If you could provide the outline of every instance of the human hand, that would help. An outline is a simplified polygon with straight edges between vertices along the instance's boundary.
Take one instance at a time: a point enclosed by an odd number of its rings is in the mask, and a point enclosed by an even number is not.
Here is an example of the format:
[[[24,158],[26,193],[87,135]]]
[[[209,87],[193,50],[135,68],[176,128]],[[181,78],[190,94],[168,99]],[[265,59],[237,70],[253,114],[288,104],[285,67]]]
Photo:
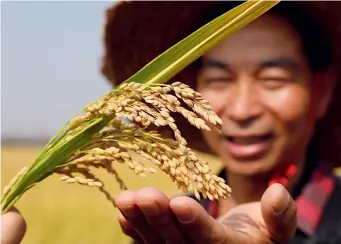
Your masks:
[[[294,235],[296,228],[296,204],[284,187],[278,184],[274,184],[267,189],[260,202],[251,203],[240,205],[232,209],[218,220],[214,219],[194,200],[189,197],[181,196],[170,199],[163,193],[154,188],[146,188],[136,191],[129,190],[121,192],[117,198],[116,203],[122,214],[119,218],[120,225],[124,233],[132,238],[138,243],[154,244],[163,243],[176,244],[181,243],[210,244],[257,243],[261,244],[266,243],[287,243]]]
[[[23,238],[26,231],[26,223],[25,221],[18,210],[14,208],[13,208],[1,216],[1,244],[16,244],[20,243]]]

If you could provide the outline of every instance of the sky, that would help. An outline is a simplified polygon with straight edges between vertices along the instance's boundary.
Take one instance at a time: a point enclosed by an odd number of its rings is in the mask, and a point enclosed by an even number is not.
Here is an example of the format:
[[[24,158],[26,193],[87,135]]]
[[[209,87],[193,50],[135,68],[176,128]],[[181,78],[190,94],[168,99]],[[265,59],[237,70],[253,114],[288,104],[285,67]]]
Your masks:
[[[100,73],[100,63],[103,52],[102,31],[105,18],[105,9],[114,2],[95,1],[91,2],[84,1],[76,2],[65,1],[43,2],[38,1],[32,2],[10,2],[4,1],[1,8],[1,128],[2,138],[45,138],[53,135],[72,117],[86,105],[93,100],[109,91],[110,85]]]

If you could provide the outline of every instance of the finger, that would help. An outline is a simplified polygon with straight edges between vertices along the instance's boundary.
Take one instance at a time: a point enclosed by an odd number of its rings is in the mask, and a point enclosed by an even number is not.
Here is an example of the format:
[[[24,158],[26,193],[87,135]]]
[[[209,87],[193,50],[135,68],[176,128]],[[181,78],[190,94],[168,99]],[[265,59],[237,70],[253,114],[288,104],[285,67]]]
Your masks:
[[[180,196],[175,198],[170,201],[170,206],[174,213],[180,223],[180,228],[188,235],[192,242],[197,243],[235,243],[232,237],[231,229],[225,227],[216,220],[209,215],[202,206],[193,199],[188,197],[184,197]],[[238,238],[240,237],[234,236]]]
[[[135,196],[135,201],[138,206],[142,211],[147,221],[160,235],[164,239],[166,243],[173,244],[179,244],[184,243],[184,237],[179,230],[176,225],[177,222],[172,213],[169,205],[170,201],[168,197],[163,193],[155,188],[148,187],[143,189],[139,190]]]
[[[263,217],[268,229],[269,233],[273,239],[280,243],[285,243],[293,237],[295,233],[297,225],[297,213],[296,204],[287,191],[282,185],[278,184],[272,184],[266,191],[263,195],[261,202],[261,208]]]
[[[140,237],[135,231],[134,229],[121,213],[120,214],[118,218],[119,222],[119,223],[123,233],[128,236],[132,238],[135,242],[135,243],[139,244],[143,244],[144,243],[142,239]]]
[[[11,209],[11,210],[3,215],[2,214],[1,225],[2,225],[1,232],[1,243],[4,244],[16,244],[20,243],[23,238],[26,231],[26,223],[25,221],[18,210],[14,208]]]
[[[163,243],[161,238],[154,228],[149,225],[144,217],[144,215],[136,204],[135,199],[136,192],[131,190],[127,190],[120,193],[116,199],[116,204],[125,218],[144,242],[150,244],[154,244]]]

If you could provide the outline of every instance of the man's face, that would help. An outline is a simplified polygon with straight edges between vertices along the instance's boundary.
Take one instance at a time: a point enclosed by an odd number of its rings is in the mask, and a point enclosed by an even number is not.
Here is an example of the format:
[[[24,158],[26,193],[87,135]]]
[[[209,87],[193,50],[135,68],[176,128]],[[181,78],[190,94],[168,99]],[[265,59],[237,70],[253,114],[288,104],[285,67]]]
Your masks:
[[[205,138],[209,145],[223,160],[230,172],[247,175],[256,175],[268,173],[289,163],[300,163],[303,159],[305,150],[312,133],[315,121],[323,113],[317,97],[320,89],[315,87],[318,82],[313,82],[313,78],[302,50],[299,36],[287,22],[278,17],[265,15],[225,40],[215,47],[203,57],[203,66],[198,75],[197,84],[197,89],[210,103],[213,108],[223,121],[222,134],[216,132],[204,133]]]

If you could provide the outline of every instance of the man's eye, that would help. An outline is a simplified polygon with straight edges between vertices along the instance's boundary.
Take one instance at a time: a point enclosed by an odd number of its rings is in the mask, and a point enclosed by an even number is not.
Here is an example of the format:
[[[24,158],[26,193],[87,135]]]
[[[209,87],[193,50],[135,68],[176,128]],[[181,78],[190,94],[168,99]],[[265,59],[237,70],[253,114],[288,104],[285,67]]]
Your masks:
[[[279,68],[273,68],[269,69],[260,73],[259,78],[259,79],[263,81],[265,86],[269,88],[278,88],[284,85],[292,80],[292,75],[288,70]]]
[[[280,88],[286,85],[290,80],[290,79],[283,77],[265,77],[261,79],[265,87],[272,89]]]
[[[206,86],[212,88],[222,88],[226,87],[230,82],[231,84],[232,79],[230,78],[216,77],[218,78],[206,78],[204,83],[205,83]]]

